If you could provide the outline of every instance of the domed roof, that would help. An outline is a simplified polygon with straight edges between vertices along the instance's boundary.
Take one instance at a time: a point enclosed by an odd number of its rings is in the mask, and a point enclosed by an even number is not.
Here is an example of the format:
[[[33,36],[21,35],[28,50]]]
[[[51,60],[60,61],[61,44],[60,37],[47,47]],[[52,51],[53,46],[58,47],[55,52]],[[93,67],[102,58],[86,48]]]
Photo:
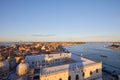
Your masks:
[[[9,63],[6,59],[5,61],[4,58],[0,53],[0,73],[3,73],[9,70]]]
[[[17,66],[17,70],[16,70],[18,75],[20,76],[23,75],[27,74],[28,70],[29,72],[29,66],[27,62],[26,64],[24,60],[22,60],[20,64]]]

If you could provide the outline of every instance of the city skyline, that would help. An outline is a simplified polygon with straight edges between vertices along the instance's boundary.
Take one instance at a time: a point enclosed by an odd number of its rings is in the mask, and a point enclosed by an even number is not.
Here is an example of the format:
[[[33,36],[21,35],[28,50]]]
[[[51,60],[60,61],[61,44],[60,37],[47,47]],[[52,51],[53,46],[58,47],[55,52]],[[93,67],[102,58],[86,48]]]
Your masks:
[[[105,41],[120,41],[120,8],[120,1],[118,0],[91,0],[93,1],[85,0],[76,1],[68,0],[62,0],[58,1],[54,0],[48,1],[49,0],[43,1],[44,0],[39,1],[25,0],[27,1],[22,0],[18,1],[19,0],[11,0],[13,1],[5,0],[1,0],[0,3],[0,29],[0,42],[22,41],[84,41],[88,42]]]

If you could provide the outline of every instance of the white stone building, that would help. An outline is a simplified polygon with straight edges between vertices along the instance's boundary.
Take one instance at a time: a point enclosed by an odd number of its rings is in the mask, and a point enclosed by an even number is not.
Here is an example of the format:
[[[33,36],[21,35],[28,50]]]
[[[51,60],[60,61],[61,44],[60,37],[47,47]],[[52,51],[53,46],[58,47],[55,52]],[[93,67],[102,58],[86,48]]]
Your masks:
[[[31,80],[33,79],[38,80],[85,80],[83,79],[89,80],[93,80],[102,79],[102,63],[100,62],[95,62],[82,57],[78,56],[74,54],[68,53],[53,53],[55,54],[51,54],[47,55],[49,54],[35,55],[27,56],[25,57],[25,61],[29,64],[29,68],[32,69],[34,69],[34,73],[32,75]]]

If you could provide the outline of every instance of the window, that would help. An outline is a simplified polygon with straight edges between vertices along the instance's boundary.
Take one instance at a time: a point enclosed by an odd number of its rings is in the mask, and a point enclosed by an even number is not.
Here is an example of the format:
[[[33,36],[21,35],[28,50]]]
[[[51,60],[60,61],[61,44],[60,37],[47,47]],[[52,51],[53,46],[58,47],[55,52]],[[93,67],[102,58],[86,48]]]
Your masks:
[[[34,76],[34,79],[39,79],[39,76]]]
[[[98,73],[98,69],[96,69],[96,73]]]
[[[79,75],[76,75],[76,80],[79,80]]]
[[[85,74],[83,71],[83,76],[84,78]]]
[[[71,80],[71,76],[70,77],[69,75],[68,80]]]
[[[90,75],[92,75],[92,71],[90,71]]]

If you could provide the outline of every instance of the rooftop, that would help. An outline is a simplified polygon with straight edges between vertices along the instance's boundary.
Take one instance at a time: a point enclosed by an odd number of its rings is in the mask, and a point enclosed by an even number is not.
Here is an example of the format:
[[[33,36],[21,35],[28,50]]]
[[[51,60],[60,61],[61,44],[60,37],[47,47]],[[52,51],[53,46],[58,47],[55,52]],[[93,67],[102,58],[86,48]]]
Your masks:
[[[55,65],[57,66],[47,67],[42,69],[42,73],[43,75],[46,74],[53,73],[66,70],[72,70],[77,68],[82,69],[83,67],[84,66],[85,66],[97,63],[98,62],[95,62],[85,58],[79,56],[79,61],[75,61],[71,63],[63,64]]]

